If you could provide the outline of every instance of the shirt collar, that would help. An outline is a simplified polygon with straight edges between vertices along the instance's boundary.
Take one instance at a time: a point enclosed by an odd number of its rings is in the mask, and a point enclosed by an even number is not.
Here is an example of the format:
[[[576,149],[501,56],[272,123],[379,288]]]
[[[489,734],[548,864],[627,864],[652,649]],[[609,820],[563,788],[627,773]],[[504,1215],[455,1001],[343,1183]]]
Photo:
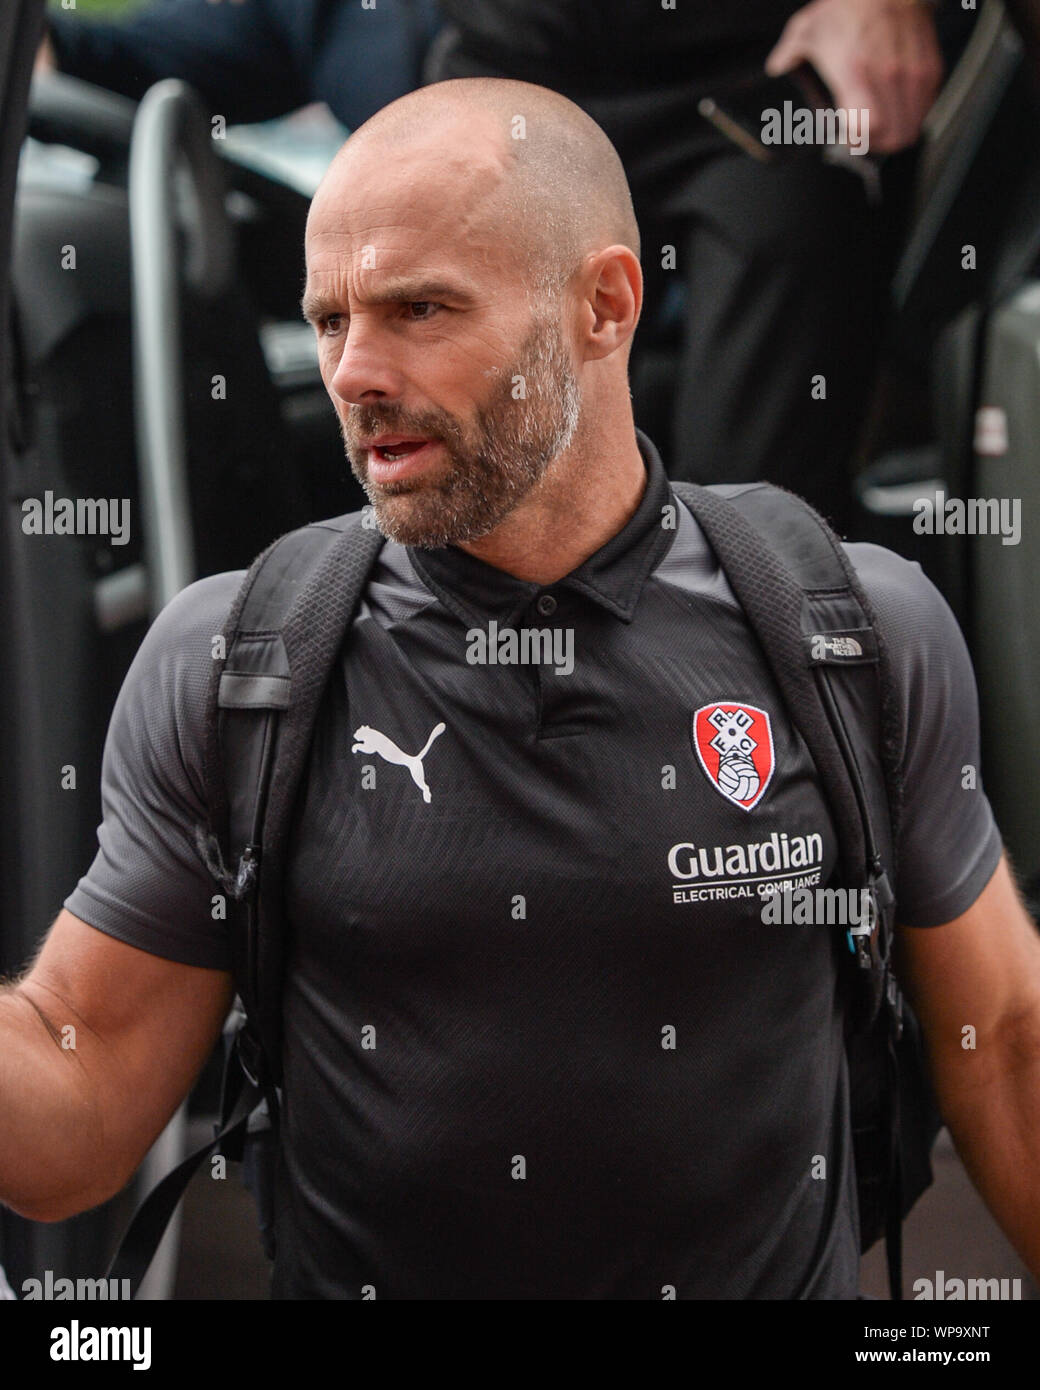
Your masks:
[[[631,621],[645,581],[665,556],[677,532],[663,524],[666,508],[675,502],[659,455],[649,438],[637,429],[636,440],[646,468],[646,486],[636,511],[624,526],[580,566],[551,585],[539,585],[516,578],[454,546],[423,549],[408,546],[408,556],[420,580],[464,623],[481,625],[494,617],[502,625],[511,624],[542,590],[572,589],[582,593],[622,620]]]

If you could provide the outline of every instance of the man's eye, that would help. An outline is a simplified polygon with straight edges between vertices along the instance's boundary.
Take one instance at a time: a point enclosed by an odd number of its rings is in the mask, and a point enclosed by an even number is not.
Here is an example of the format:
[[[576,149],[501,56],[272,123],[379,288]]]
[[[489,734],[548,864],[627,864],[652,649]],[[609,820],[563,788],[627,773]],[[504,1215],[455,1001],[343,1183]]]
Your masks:
[[[344,317],[343,315],[334,314],[325,316],[321,322],[321,326],[324,333],[333,335],[338,334],[341,329]]]
[[[413,319],[421,321],[431,318],[441,306],[433,301],[413,301],[408,304],[407,308],[410,315]]]

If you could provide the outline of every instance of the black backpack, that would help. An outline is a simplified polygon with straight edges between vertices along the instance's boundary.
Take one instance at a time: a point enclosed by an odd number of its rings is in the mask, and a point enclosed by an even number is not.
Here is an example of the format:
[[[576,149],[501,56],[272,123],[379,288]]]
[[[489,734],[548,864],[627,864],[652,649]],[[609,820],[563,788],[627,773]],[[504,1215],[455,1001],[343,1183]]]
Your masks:
[[[892,1298],[902,1298],[901,1221],[931,1180],[930,1152],[941,1123],[925,1067],[919,1024],[901,994],[891,967],[895,906],[892,888],[902,795],[900,769],[901,717],[886,646],[861,585],[833,531],[801,498],[767,484],[701,486],[673,481],[672,489],[698,519],[755,634],[793,720],[812,756],[840,843],[836,883],[869,892],[869,931],[843,933],[845,1008],[861,1250],[885,1234]],[[226,622],[223,658],[215,659],[209,698],[205,771],[209,824],[196,827],[197,850],[228,901],[238,1013],[230,1028],[217,1136],[167,1175],[139,1207],[108,1273],[138,1287],[171,1214],[196,1169],[215,1151],[245,1163],[245,1177],[256,1198],[265,1252],[274,1256],[273,1189],[280,1105],[283,890],[293,812],[323,692],[383,541],[370,507],[356,513],[306,526],[275,541],[250,567]]]

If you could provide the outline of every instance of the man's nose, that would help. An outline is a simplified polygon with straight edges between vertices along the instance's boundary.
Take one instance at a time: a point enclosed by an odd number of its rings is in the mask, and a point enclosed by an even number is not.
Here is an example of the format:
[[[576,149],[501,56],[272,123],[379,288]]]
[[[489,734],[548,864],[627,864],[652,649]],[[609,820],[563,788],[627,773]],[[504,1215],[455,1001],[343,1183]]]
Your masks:
[[[341,354],[329,382],[329,391],[347,404],[364,404],[378,398],[396,398],[401,392],[401,374],[392,357],[387,336],[376,324],[366,322],[362,316],[355,316],[348,329]]]

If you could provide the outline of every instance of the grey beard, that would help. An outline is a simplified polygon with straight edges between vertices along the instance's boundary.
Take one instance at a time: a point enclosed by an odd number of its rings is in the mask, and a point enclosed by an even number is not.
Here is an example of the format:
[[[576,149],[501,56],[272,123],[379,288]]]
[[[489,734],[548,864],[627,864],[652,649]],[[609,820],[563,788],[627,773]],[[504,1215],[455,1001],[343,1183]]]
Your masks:
[[[380,530],[391,540],[425,549],[477,540],[494,530],[538,483],[552,463],[573,441],[581,415],[580,389],[562,341],[558,323],[544,321],[533,328],[513,365],[504,372],[491,400],[477,411],[471,431],[464,431],[455,418],[441,411],[410,415],[394,407],[358,406],[350,415],[350,434],[357,437],[394,429],[441,438],[451,458],[449,469],[437,483],[422,478],[377,487],[369,483],[364,454],[353,448],[342,420],[341,429],[352,468],[368,495]],[[521,377],[526,397],[513,398]]]

